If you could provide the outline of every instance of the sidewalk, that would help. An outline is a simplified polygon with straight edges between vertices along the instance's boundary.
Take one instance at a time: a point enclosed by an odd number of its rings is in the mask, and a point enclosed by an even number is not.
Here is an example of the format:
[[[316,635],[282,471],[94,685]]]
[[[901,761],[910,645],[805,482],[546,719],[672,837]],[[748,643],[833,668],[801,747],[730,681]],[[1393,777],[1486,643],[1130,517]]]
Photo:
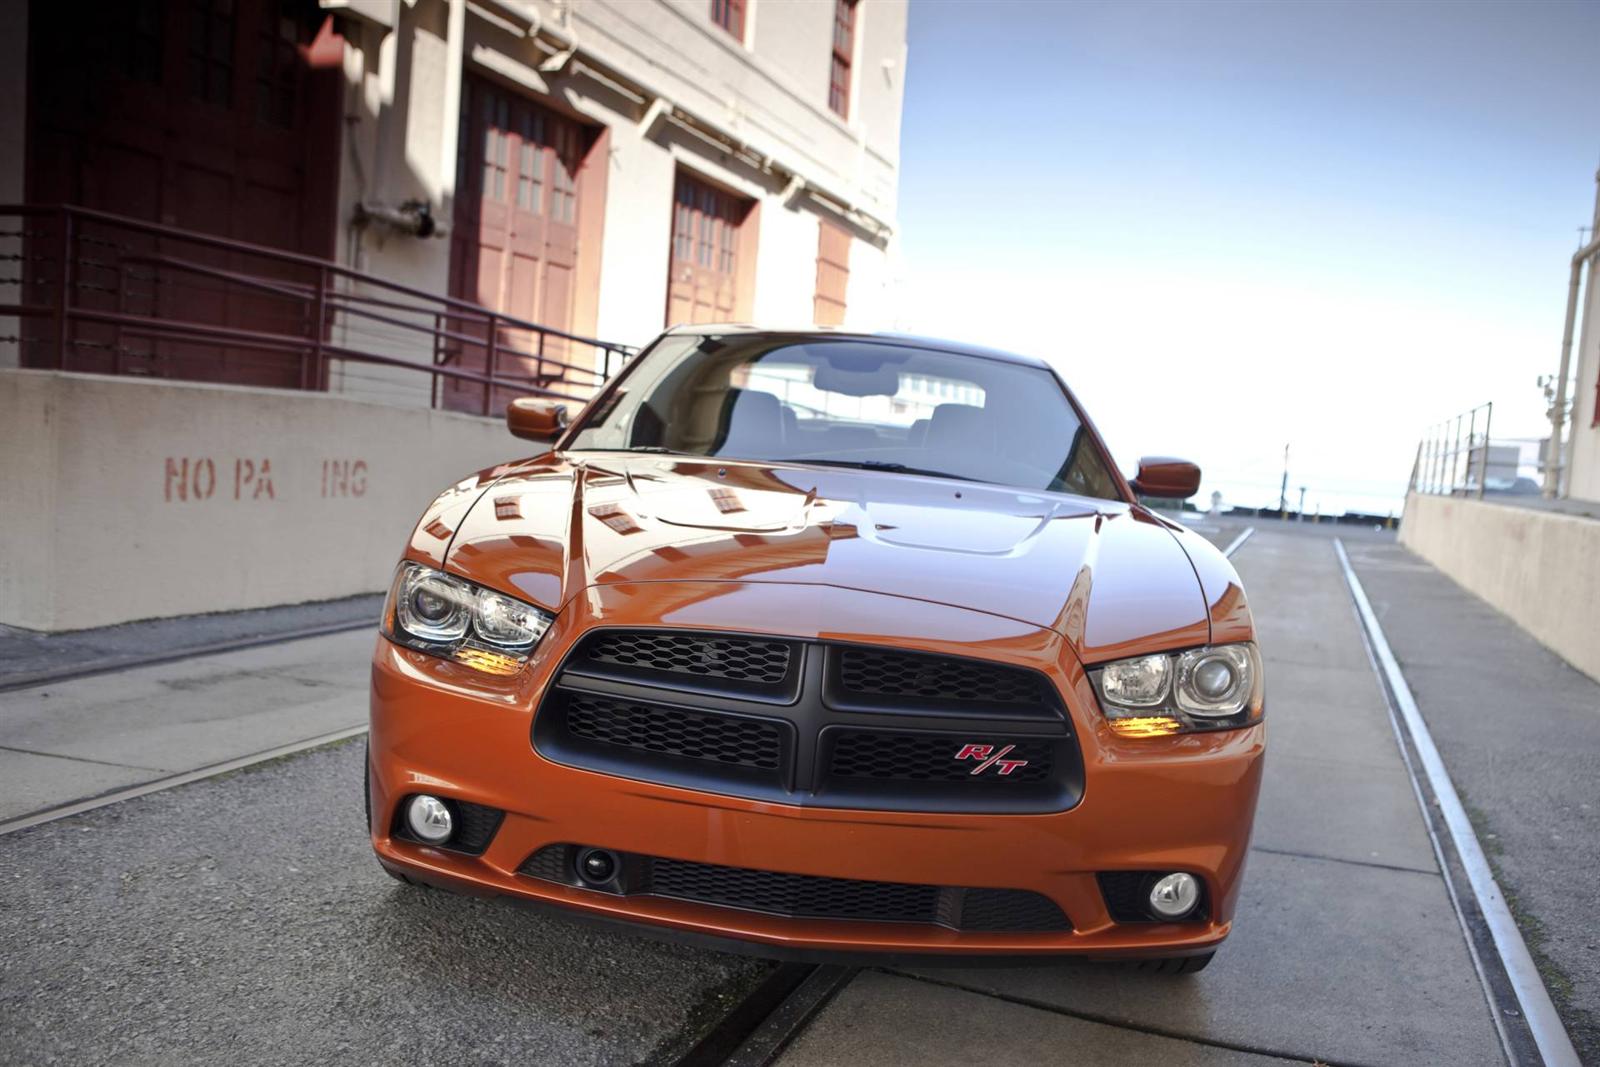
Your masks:
[[[47,684],[0,695],[0,821],[364,724],[367,718],[367,673],[375,629],[362,629]]]
[[[223,646],[267,642],[295,634],[376,625],[384,597],[378,594],[278,607],[148,620],[79,631],[44,633],[0,625],[0,691],[20,686],[38,684],[67,675],[118,669],[163,658],[175,659]]]
[[[1250,592],[1267,665],[1270,750],[1250,864],[1234,934],[1207,971],[1191,978],[1165,978],[1090,964],[1008,969],[929,969],[862,973],[802,1034],[780,1062],[790,1066],[844,1062],[915,1065],[970,1054],[997,1063],[1063,1055],[1098,1064],[1276,1062],[1499,1064],[1504,1062],[1487,1004],[1431,848],[1328,536],[1261,528],[1234,559]]]
[[[1600,867],[1600,685],[1571,667],[1494,609],[1402,546],[1346,544],[1349,555],[1437,744],[1574,1043],[1585,1062],[1600,1063],[1600,883],[1594,875]],[[1593,639],[1600,642],[1600,605],[1595,606]]]

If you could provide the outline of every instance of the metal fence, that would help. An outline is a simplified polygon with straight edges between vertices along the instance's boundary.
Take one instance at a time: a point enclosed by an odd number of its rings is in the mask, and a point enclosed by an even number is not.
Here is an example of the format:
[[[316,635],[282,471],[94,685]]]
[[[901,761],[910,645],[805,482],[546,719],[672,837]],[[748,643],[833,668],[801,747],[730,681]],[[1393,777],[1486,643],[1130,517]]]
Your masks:
[[[336,378],[344,391],[397,392],[430,406],[489,415],[517,396],[535,395],[582,401],[620,368],[636,349],[557,330],[465,301],[415,289],[309,256],[76,207],[0,205],[0,266],[0,319],[16,325],[0,342],[19,345],[21,366],[325,391]]]
[[[1493,437],[1493,403],[1489,401],[1427,428],[1418,446],[1409,488],[1418,493],[1483,498],[1486,494],[1537,495],[1540,491],[1539,479],[1544,463],[1544,439],[1521,437]]]

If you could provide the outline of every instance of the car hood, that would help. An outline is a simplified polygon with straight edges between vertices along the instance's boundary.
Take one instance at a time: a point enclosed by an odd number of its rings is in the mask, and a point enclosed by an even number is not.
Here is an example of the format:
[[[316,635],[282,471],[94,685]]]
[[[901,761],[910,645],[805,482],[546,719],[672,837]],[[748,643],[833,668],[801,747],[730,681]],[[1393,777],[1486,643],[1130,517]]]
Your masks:
[[[469,509],[431,510],[413,538],[413,555],[428,538],[449,541],[443,557],[448,570],[554,610],[591,585],[672,581],[822,584],[906,598],[966,608],[1056,630],[1087,663],[1167,646],[1204,643],[1210,637],[1206,598],[1189,558],[1167,522],[1122,503],[903,474],[611,453],[566,453],[499,468]]]

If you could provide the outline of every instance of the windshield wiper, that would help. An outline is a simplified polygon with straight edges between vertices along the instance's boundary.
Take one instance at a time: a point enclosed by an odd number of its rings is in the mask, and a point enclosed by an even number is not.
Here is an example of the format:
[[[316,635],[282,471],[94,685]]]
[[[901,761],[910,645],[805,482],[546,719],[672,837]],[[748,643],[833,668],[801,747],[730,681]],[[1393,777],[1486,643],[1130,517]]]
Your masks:
[[[966,476],[939,470],[920,468],[897,462],[867,459],[850,460],[803,457],[791,457],[788,462],[806,463],[816,465],[862,469],[927,476],[959,480],[977,481]]]

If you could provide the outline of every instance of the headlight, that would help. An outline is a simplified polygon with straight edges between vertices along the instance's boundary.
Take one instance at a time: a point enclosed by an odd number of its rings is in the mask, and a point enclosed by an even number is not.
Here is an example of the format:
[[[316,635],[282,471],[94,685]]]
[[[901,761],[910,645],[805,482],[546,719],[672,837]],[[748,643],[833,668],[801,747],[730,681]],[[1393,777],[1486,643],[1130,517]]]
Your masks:
[[[486,673],[508,675],[520,670],[534,647],[549,627],[553,617],[531,605],[420,564],[405,562],[398,569],[385,606],[383,632],[389,639],[402,646],[459,662]]]
[[[1253,643],[1240,643],[1138,657],[1091,668],[1089,674],[1111,729],[1125,736],[1150,737],[1179,732],[1243,726],[1258,720],[1262,711],[1262,672],[1259,655]]]

